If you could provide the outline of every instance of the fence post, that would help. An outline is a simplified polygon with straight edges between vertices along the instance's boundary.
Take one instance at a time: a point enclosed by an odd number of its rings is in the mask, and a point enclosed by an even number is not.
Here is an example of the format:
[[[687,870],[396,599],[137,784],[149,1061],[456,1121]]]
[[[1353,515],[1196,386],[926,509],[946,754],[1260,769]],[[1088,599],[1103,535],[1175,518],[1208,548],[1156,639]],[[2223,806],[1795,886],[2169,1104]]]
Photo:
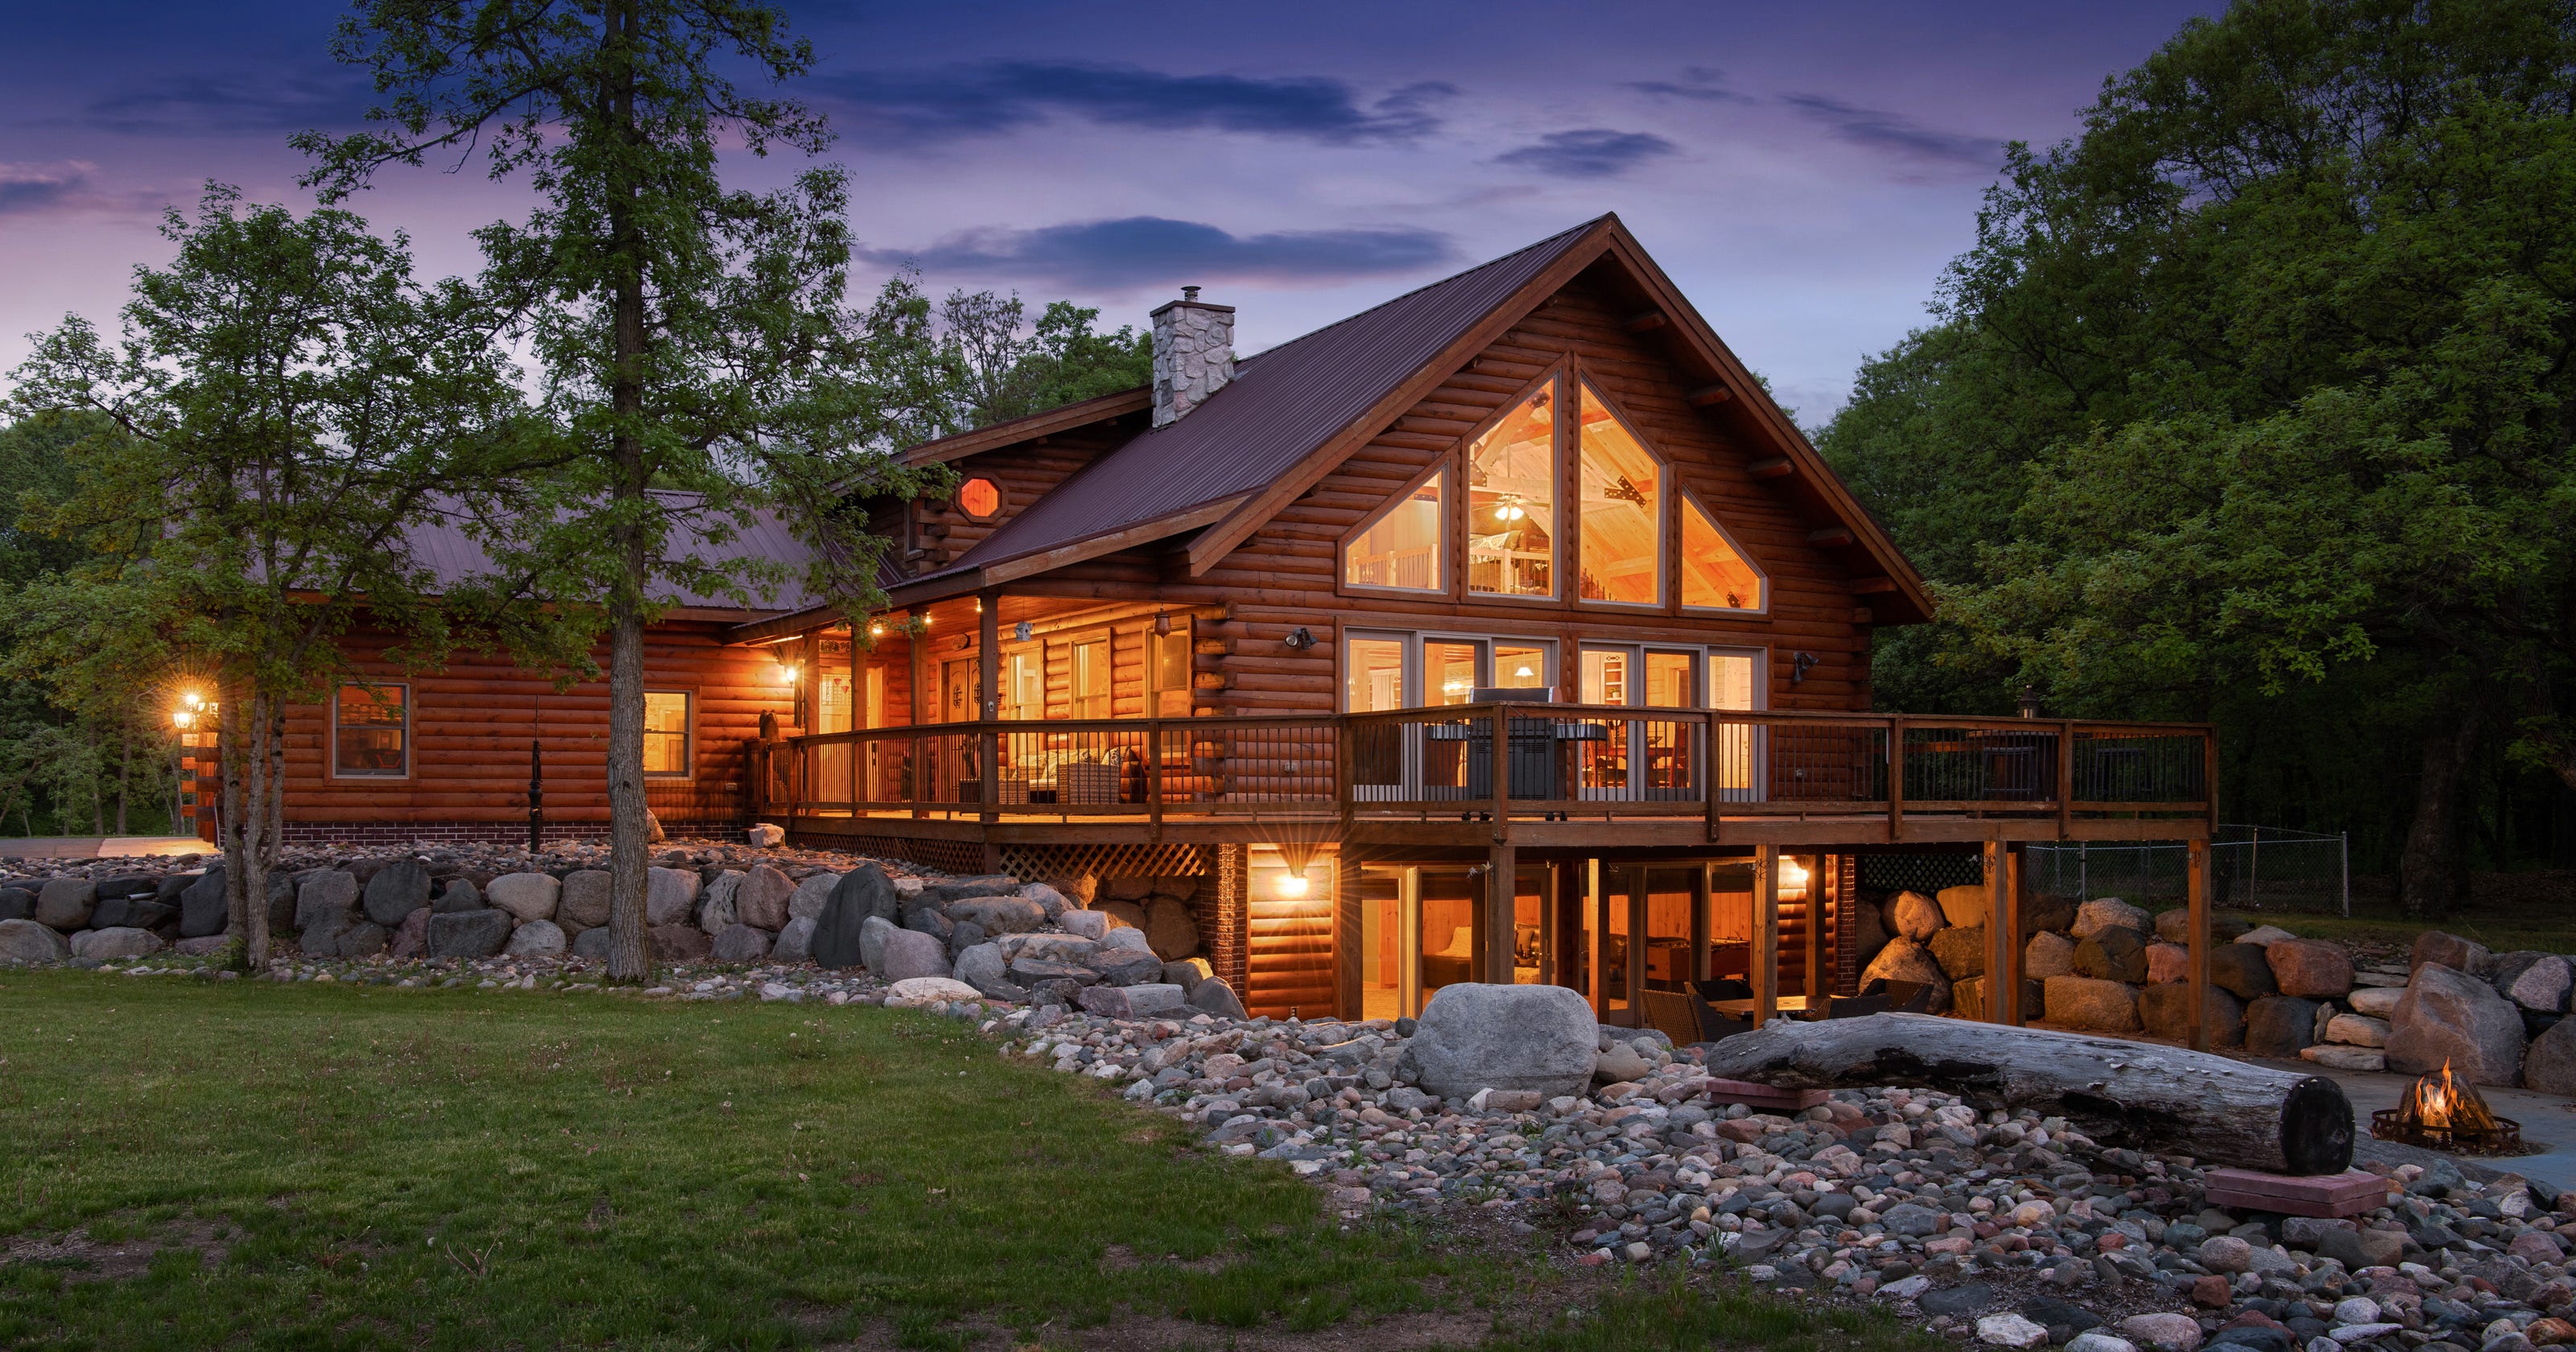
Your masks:
[[[2248,866],[2247,871],[2246,904],[2259,910],[2259,861],[2260,825],[2256,824],[2249,827]]]
[[[2338,858],[2340,911],[2345,918],[2349,918],[2350,912],[2348,848],[2348,831],[2338,834]]]

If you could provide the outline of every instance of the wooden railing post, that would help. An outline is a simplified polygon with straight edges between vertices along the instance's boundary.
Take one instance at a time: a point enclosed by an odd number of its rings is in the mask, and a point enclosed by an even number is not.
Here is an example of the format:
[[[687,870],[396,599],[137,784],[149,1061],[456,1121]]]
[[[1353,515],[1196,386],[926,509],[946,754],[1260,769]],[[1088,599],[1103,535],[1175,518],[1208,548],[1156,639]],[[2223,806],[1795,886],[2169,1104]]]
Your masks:
[[[1723,712],[1712,711],[1707,716],[1706,768],[1703,783],[1706,839],[1711,843],[1719,842],[1721,829],[1719,748],[1722,742]],[[1701,952],[1702,946],[1695,943],[1693,952]]]
[[[1888,751],[1889,780],[1888,799],[1889,844],[1902,843],[1904,827],[1905,769],[1904,755],[1906,723],[1904,715],[1891,715],[1888,725],[1889,744]]]
[[[2074,789],[2074,769],[2076,725],[2072,719],[2061,722],[2056,781],[2056,792],[2059,822],[2059,840],[2068,839]]]
[[[1509,839],[1510,806],[1510,764],[1508,738],[1508,705],[1496,704],[1491,713],[1493,732],[1491,751],[1491,784],[1493,795],[1493,823],[1492,840],[1499,844]]]
[[[1753,1019],[1756,1030],[1766,1025],[1776,1012],[1778,993],[1779,892],[1778,869],[1780,854],[1776,844],[1758,844],[1755,849],[1754,939],[1750,975],[1754,993]],[[1642,1007],[1642,1003],[1631,990],[1632,1007]],[[1642,941],[1642,935],[1630,935],[1631,945]]]
[[[1161,719],[1157,718],[1148,721],[1147,740],[1147,780],[1148,812],[1152,840],[1159,843],[1162,838],[1164,803],[1164,727]]]
[[[981,773],[979,780],[980,820],[987,825],[998,820],[999,786],[1001,777],[1000,732],[997,725],[987,717],[977,731]]]

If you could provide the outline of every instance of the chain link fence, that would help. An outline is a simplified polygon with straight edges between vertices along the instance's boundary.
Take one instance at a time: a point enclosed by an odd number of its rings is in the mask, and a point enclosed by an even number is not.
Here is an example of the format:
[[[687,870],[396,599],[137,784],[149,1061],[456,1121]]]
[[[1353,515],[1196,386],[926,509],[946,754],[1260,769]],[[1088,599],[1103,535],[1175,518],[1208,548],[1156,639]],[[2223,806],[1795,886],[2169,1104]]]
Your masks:
[[[2350,913],[2348,836],[2240,824],[2222,825],[2212,846],[2213,906],[2230,909]],[[2028,846],[2027,858],[2033,892],[2082,900],[2109,896],[2140,903],[2185,899],[2187,846],[2176,842],[2125,844],[2067,843]]]

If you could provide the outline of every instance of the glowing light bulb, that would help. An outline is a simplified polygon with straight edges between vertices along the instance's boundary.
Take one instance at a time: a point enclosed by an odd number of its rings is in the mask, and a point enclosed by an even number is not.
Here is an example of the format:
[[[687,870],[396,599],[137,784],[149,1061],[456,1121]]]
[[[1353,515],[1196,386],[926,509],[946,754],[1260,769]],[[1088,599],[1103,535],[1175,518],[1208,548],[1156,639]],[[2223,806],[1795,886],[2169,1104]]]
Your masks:
[[[172,715],[172,720],[176,728],[184,732],[190,730],[195,719],[195,711],[191,708],[181,708],[174,711]]]
[[[1288,898],[1304,897],[1310,888],[1310,881],[1304,874],[1291,872],[1279,879],[1276,890],[1280,896]]]
[[[1809,880],[1809,870],[1792,857],[1782,857],[1779,867],[1779,883],[1784,888],[1804,888]]]

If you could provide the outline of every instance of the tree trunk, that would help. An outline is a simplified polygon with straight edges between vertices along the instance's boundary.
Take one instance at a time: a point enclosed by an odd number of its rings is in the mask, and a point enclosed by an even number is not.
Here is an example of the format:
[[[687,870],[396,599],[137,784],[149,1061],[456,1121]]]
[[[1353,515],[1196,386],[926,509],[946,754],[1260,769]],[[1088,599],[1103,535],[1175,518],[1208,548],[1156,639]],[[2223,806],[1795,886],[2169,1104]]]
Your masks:
[[[635,123],[633,48],[637,18],[632,0],[613,0],[606,13],[606,42],[621,58],[611,76],[610,110],[618,142],[607,206],[612,252],[619,268],[613,284],[611,400],[614,417],[612,494],[619,575],[610,592],[610,723],[606,766],[611,815],[611,895],[609,979],[640,983],[651,971],[645,926],[649,831],[643,783],[643,616],[650,580],[643,515],[649,478],[640,426],[644,410],[642,374],[646,351],[643,242],[635,213],[631,157],[641,139]]]
[[[249,766],[244,824],[242,885],[246,903],[243,913],[246,966],[253,972],[266,971],[269,944],[267,893],[267,878],[272,856],[271,850],[274,765],[271,745],[275,734],[272,697],[264,694],[254,697],[248,721],[251,745],[246,749]]]
[[[226,690],[221,699],[219,763],[222,784],[220,836],[226,867],[227,934],[247,935],[245,876],[247,865],[244,835],[244,787],[246,747],[251,720],[245,716],[239,690]]]
[[[2012,1108],[2066,1116],[2102,1140],[2150,1151],[2190,1154],[2198,1163],[2297,1175],[2338,1173],[2352,1166],[2355,1122],[2352,1106],[2335,1082],[2155,1044],[1922,1015],[1884,1014],[1813,1022],[1777,1021],[1769,1027],[1722,1040],[1706,1054],[1710,1074],[1784,1088],[1925,1086]]]
[[[2421,740],[2415,806],[2398,865],[2401,910],[2412,919],[2439,919],[2451,913],[2464,898],[2466,817],[2469,809],[2466,780],[2483,722],[2478,702],[2464,698],[2451,713],[2441,717]]]
[[[128,834],[128,815],[129,789],[132,759],[132,742],[130,730],[120,725],[118,740],[119,757],[115,819],[115,832],[119,837]]]

